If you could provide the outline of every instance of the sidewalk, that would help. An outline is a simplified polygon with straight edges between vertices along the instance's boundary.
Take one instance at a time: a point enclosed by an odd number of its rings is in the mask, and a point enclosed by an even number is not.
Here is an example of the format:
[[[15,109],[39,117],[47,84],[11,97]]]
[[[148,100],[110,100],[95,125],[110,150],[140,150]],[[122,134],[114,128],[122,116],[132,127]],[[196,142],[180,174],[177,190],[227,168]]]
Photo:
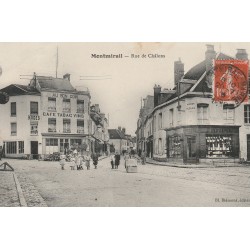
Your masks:
[[[0,207],[46,207],[47,205],[36,188],[23,173],[19,173],[14,171],[0,171]]]
[[[14,172],[2,171],[0,171],[0,207],[20,207],[21,205],[19,199],[18,191],[17,190],[15,181],[14,176]]]
[[[170,162],[162,162],[154,160],[150,158],[146,158],[146,163],[157,165],[173,167],[184,168],[210,168],[227,167],[250,167],[250,164],[248,163],[244,164],[236,163],[226,163],[218,162],[213,164],[205,163],[191,164],[187,163],[187,164],[182,163]],[[134,156],[138,159],[141,160],[139,156]]]

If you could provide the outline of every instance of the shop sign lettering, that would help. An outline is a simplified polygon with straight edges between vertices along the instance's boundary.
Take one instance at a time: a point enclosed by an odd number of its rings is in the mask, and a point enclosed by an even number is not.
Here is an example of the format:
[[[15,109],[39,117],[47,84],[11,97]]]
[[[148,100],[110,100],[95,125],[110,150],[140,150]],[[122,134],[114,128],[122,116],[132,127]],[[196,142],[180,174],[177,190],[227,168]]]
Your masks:
[[[77,99],[78,95],[72,94],[57,93],[52,93],[52,96],[51,94],[48,96],[56,98],[71,99]]]
[[[31,114],[29,115],[28,116],[28,120],[40,120],[40,116],[39,115],[35,115]]]
[[[84,118],[84,115],[83,114],[79,114],[65,113],[48,112],[47,112],[43,112],[43,116],[53,117],[57,117],[70,118]]]
[[[196,108],[195,103],[187,103],[186,111],[187,110],[195,110]]]

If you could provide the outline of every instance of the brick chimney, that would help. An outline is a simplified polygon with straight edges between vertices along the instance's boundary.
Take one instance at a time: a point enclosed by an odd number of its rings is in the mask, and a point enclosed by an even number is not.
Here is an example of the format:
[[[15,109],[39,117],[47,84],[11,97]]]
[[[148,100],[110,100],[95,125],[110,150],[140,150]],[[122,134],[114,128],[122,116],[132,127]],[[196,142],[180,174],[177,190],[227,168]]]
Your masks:
[[[156,85],[155,83],[154,90],[154,107],[158,106],[160,93],[161,91],[161,86],[160,85]]]
[[[69,73],[65,73],[67,74],[63,75],[63,79],[68,79],[66,80],[70,81],[70,74]]]
[[[248,60],[248,55],[246,51],[246,49],[237,49],[236,58],[240,60]]]
[[[207,49],[205,53],[206,67],[206,72],[210,71],[212,69],[213,65],[213,61],[216,57],[216,53],[214,49],[214,45],[207,44],[206,47],[207,45]]]
[[[118,130],[121,131],[121,126],[118,126]]]
[[[179,61],[175,61],[174,64],[174,80],[175,86],[176,86],[183,76],[184,74],[184,64],[182,63],[180,58],[179,57]]]

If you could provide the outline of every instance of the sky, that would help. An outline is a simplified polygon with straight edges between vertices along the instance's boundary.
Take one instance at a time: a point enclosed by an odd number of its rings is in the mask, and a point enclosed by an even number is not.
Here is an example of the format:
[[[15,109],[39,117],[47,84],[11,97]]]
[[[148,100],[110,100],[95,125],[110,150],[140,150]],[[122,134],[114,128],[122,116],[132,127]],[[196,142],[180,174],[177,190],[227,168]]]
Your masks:
[[[67,73],[71,74],[71,82],[74,87],[78,88],[87,87],[91,95],[91,104],[99,103],[101,111],[110,119],[109,128],[126,127],[126,133],[134,135],[137,121],[141,104],[141,99],[149,95],[153,95],[153,85],[158,84],[165,88],[174,88],[174,62],[180,58],[184,65],[185,73],[194,65],[205,59],[206,43],[0,43],[0,65],[2,69],[2,74],[0,78],[0,88],[4,87],[10,84],[22,84],[27,85],[30,79],[21,79],[20,75],[28,75],[24,78],[30,78],[34,71],[39,75],[52,76],[56,75],[56,53],[58,45],[58,78]],[[208,44],[214,44],[216,52],[220,51],[231,56],[235,56],[237,48],[245,48],[250,54],[250,43],[210,43]],[[121,59],[98,58],[92,58],[90,54],[121,54],[128,56]],[[165,55],[165,58],[142,58],[143,53],[144,55],[152,54]],[[131,58],[131,54],[139,55],[141,58]]]

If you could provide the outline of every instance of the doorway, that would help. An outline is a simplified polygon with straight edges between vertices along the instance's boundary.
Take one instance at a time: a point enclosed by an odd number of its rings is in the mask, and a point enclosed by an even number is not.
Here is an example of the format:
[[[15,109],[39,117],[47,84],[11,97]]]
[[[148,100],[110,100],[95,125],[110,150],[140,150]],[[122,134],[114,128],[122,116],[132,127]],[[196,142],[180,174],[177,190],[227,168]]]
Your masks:
[[[38,141],[31,141],[31,154],[33,158],[34,159],[38,159]]]
[[[250,161],[250,135],[247,135],[247,161]]]
[[[197,151],[196,140],[196,136],[187,136],[187,162],[190,163],[196,163],[198,162]]]

